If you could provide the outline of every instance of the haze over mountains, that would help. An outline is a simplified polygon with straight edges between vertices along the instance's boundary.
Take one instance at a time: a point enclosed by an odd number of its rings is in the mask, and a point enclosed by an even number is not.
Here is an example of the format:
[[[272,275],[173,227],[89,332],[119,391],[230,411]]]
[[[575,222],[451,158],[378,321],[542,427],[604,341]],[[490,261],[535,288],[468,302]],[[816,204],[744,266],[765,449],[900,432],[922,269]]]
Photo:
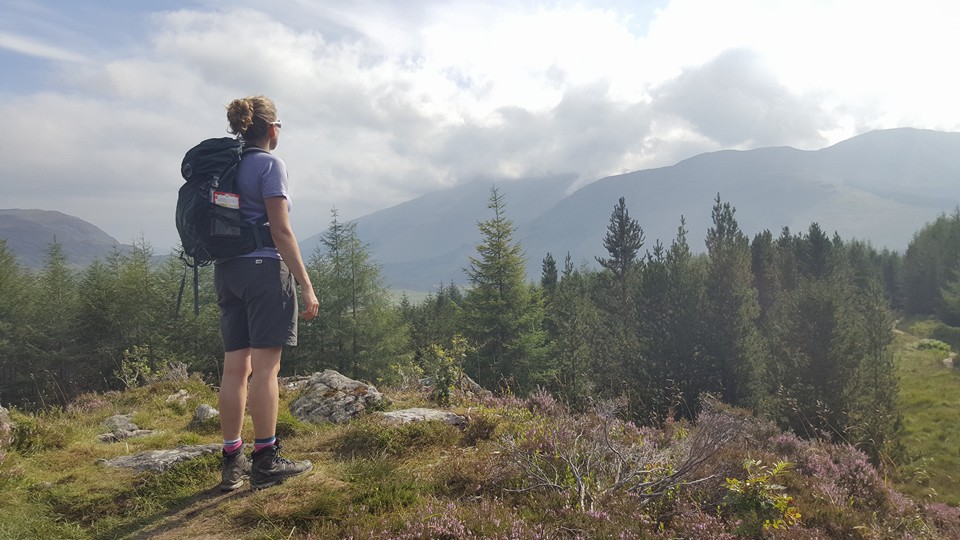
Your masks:
[[[741,229],[750,237],[768,228],[777,236],[785,225],[795,232],[805,231],[815,221],[828,233],[838,232],[844,239],[868,240],[873,246],[903,252],[915,232],[944,212],[951,212],[960,200],[960,134],[903,128],[867,133],[818,151],[803,151],[785,147],[738,151],[722,151],[699,155],[669,167],[638,171],[599,180],[569,194],[564,193],[573,178],[565,177],[496,183],[506,199],[506,214],[513,222],[527,257],[530,279],[538,278],[543,258],[549,251],[560,264],[568,251],[575,264],[594,264],[594,256],[606,256],[602,243],[613,207],[623,195],[631,216],[644,228],[646,250],[658,239],[667,246],[676,236],[682,215],[686,219],[687,241],[695,252],[705,251],[704,239],[711,224],[711,210],[716,194],[734,206]],[[467,284],[463,271],[481,238],[475,223],[492,217],[487,207],[492,180],[477,180],[471,183],[425,196],[356,220],[360,238],[369,244],[392,287],[431,291],[439,282]],[[319,243],[318,236],[302,241],[307,254]]]
[[[644,228],[647,250],[659,239],[666,246],[676,237],[681,216],[685,217],[688,243],[695,252],[703,252],[705,234],[711,223],[711,208],[717,194],[736,208],[736,217],[742,230],[751,237],[767,228],[777,235],[784,226],[801,233],[814,221],[829,233],[838,232],[842,238],[868,240],[873,246],[903,252],[915,232],[942,213],[952,212],[960,202],[960,134],[905,128],[870,132],[821,150],[805,151],[785,147],[738,151],[722,151],[698,155],[669,167],[638,171],[605,178],[568,193],[573,176],[504,181],[482,179],[430,194],[356,219],[359,238],[369,244],[373,258],[382,265],[386,285],[396,289],[431,291],[440,283],[468,284],[463,271],[481,238],[476,223],[492,216],[487,206],[491,187],[496,184],[506,201],[506,214],[518,229],[515,239],[520,241],[526,254],[530,279],[538,279],[542,259],[549,251],[560,264],[568,251],[575,264],[593,264],[594,256],[606,256],[602,243],[612,209],[622,195],[632,216]],[[49,232],[36,235],[34,243],[29,245],[9,221],[17,216],[7,210],[0,212],[0,235],[25,266],[37,266],[51,239]],[[61,232],[57,236],[74,263],[83,263],[110,250],[90,243],[78,251],[72,244],[82,240]],[[298,231],[306,258],[319,244],[322,231]],[[27,229],[46,230],[47,225],[32,212]],[[90,236],[103,239],[95,227]]]
[[[123,245],[104,231],[84,220],[55,211],[32,209],[0,209],[0,237],[6,240],[7,248],[16,255],[19,263],[29,268],[41,268],[50,246],[55,241],[61,244],[68,263],[73,266],[85,266],[97,258],[103,259],[116,247],[124,251],[130,247]]]

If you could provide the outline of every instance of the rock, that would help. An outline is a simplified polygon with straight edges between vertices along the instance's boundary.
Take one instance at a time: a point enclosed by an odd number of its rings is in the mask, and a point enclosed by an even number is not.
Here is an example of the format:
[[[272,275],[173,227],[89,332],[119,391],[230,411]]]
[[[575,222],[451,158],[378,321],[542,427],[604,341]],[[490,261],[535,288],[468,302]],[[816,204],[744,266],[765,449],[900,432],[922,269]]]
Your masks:
[[[196,410],[192,422],[199,424],[205,423],[219,417],[219,411],[207,404],[199,404]]]
[[[4,447],[12,443],[13,435],[15,428],[15,424],[10,419],[8,410],[0,405],[0,448]]]
[[[141,429],[136,424],[132,422],[133,413],[123,415],[117,415],[107,418],[102,425],[111,432],[98,435],[98,439],[102,442],[108,443],[136,437],[141,437],[154,434],[156,430]]]
[[[213,444],[180,446],[171,450],[153,450],[127,456],[122,456],[108,460],[101,460],[97,462],[109,467],[128,468],[143,472],[148,471],[160,472],[168,470],[176,464],[208,454],[222,451],[222,445],[218,443]]]
[[[102,442],[109,443],[132,438],[141,437],[157,433],[157,430],[150,430],[137,429],[133,430],[129,430],[125,431],[119,430],[112,432],[98,435],[98,439]]]
[[[102,425],[108,430],[113,432],[137,431],[139,428],[132,420],[133,413],[124,415],[115,415],[105,420]]]
[[[328,370],[313,374],[304,387],[303,393],[292,402],[290,408],[294,416],[300,420],[315,423],[329,422],[337,424],[344,423],[368,409],[378,409],[385,405],[385,397],[372,386],[351,379],[333,370]]]
[[[278,380],[280,386],[285,389],[294,391],[302,389],[308,384],[311,379],[311,376],[299,375],[294,375],[296,376],[280,377]]]
[[[440,421],[458,427],[462,427],[466,425],[467,419],[461,415],[448,411],[425,408],[411,408],[402,410],[384,412],[379,414],[389,423],[404,424],[415,422],[432,421]]]
[[[166,403],[178,403],[184,406],[189,398],[188,390],[182,389],[176,393],[171,395],[166,398]]]

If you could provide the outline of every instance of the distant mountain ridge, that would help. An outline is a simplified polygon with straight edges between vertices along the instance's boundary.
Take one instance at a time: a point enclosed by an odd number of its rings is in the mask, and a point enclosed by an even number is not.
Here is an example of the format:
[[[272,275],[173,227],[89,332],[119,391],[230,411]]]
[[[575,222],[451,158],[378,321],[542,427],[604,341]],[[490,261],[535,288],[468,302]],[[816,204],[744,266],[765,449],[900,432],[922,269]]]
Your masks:
[[[829,234],[836,232],[843,238],[869,241],[873,246],[903,252],[917,231],[943,213],[950,213],[960,205],[960,133],[904,128],[869,132],[820,150],[806,151],[780,146],[743,151],[725,150],[697,155],[671,166],[637,171],[601,179],[570,193],[572,174],[521,180],[480,179],[420,197],[357,219],[357,232],[382,268],[386,284],[395,290],[432,291],[441,283],[468,284],[464,271],[481,238],[476,223],[492,217],[487,206],[491,186],[497,186],[506,199],[506,216],[513,221],[526,256],[529,279],[538,279],[543,258],[549,251],[560,264],[568,252],[575,264],[595,265],[594,256],[605,256],[602,242],[612,209],[622,195],[632,216],[643,227],[646,240],[643,250],[650,249],[657,240],[668,246],[676,236],[682,215],[686,222],[687,240],[694,252],[702,252],[715,196],[734,205],[739,226],[750,238],[768,228],[777,236],[783,226],[802,233],[815,221]],[[0,236],[24,266],[39,268],[53,238],[63,244],[70,264],[81,266],[110,253],[118,242],[91,223],[57,212],[41,210],[0,210]],[[321,233],[309,236],[299,230],[303,254],[307,259],[320,243]]]
[[[569,251],[575,264],[593,264],[594,256],[605,256],[602,241],[613,207],[623,195],[631,216],[644,228],[646,250],[659,240],[667,246],[676,236],[682,215],[686,219],[687,240],[694,252],[703,252],[705,234],[711,223],[711,210],[716,194],[734,206],[740,227],[750,238],[768,228],[777,236],[785,225],[795,232],[803,232],[815,221],[828,233],[838,232],[843,238],[869,241],[873,246],[904,252],[913,234],[941,213],[953,211],[960,200],[960,134],[904,128],[865,133],[821,150],[805,151],[782,146],[744,151],[725,150],[698,155],[671,166],[606,177],[566,195],[571,176],[496,183],[507,202],[506,214],[514,223],[527,258],[529,278],[538,278],[543,257],[550,252],[559,263]],[[481,237],[475,224],[490,217],[487,205],[491,180],[479,180],[435,193],[356,219],[359,237],[370,245],[374,258],[382,264],[386,283],[396,288],[429,292],[442,282],[466,284],[464,270]],[[319,242],[319,234],[302,241],[308,254]]]
[[[72,266],[84,266],[98,258],[102,260],[117,247],[124,251],[130,247],[124,245],[97,227],[81,219],[56,211],[33,209],[0,209],[0,237],[6,240],[7,248],[17,257],[20,264],[29,268],[41,268],[51,244],[55,241],[62,245],[68,264]]]

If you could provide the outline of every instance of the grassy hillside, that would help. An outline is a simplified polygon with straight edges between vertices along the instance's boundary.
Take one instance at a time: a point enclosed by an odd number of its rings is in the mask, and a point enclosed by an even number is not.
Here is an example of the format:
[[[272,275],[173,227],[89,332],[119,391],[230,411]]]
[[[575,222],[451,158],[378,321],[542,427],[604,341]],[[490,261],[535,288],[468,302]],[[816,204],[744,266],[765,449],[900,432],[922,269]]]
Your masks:
[[[912,458],[901,480],[886,480],[853,448],[800,440],[746,413],[713,403],[694,425],[675,424],[656,430],[621,423],[605,406],[586,414],[572,414],[545,393],[523,400],[513,398],[459,399],[452,408],[470,420],[463,430],[437,422],[390,426],[369,415],[342,426],[316,426],[299,422],[286,412],[293,393],[283,391],[279,427],[288,456],[313,460],[314,472],[267,490],[219,493],[219,455],[206,456],[162,473],[138,473],[103,466],[98,460],[149,450],[220,441],[217,425],[191,425],[192,414],[199,403],[216,404],[215,390],[200,381],[166,382],[125,392],[83,396],[65,411],[28,415],[12,411],[17,427],[13,442],[0,457],[0,539],[65,538],[90,539],[149,538],[169,539],[350,538],[418,539],[675,538],[944,538],[960,538],[960,511],[956,507],[960,493],[951,477],[960,465],[956,442],[959,374],[943,365],[944,351],[918,349],[918,335],[899,336],[907,451]],[[108,444],[96,440],[106,417],[130,413],[139,427],[158,431],[147,437]],[[431,405],[421,392],[388,390],[394,409]],[[186,403],[168,402],[167,397],[184,388],[190,396]],[[251,425],[245,426],[244,438],[252,440]]]
[[[909,461],[902,468],[901,489],[915,498],[944,502],[954,506],[960,505],[960,485],[957,481],[960,476],[960,371],[953,361],[954,353],[937,346],[924,347],[920,340],[955,341],[954,330],[935,321],[923,321],[911,320],[900,323],[901,331],[898,335],[900,374],[901,402],[904,414],[905,444]],[[960,343],[956,343],[952,347],[954,351]]]

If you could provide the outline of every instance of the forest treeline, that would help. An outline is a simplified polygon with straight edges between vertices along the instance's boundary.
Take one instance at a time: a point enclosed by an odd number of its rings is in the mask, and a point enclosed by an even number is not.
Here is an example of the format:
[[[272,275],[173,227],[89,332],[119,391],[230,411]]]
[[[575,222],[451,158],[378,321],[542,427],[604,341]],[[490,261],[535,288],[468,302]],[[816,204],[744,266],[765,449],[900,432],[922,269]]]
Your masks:
[[[815,222],[806,231],[762,231],[751,238],[737,225],[734,206],[716,197],[704,253],[690,248],[683,217],[670,244],[645,239],[642,224],[631,216],[623,197],[614,205],[596,267],[547,253],[539,282],[527,281],[524,255],[501,192],[493,188],[488,203],[491,217],[479,223],[478,243],[468,265],[466,285],[443,284],[421,301],[394,300],[383,283],[379,267],[352,224],[339,221],[336,210],[317,250],[308,256],[308,267],[322,308],[316,320],[300,323],[299,345],[285,353],[282,374],[304,374],[331,367],[351,377],[389,384],[406,384],[428,375],[445,382],[461,370],[487,389],[522,395],[542,387],[577,408],[599,398],[621,399],[632,419],[651,425],[694,416],[705,392],[772,418],[801,435],[857,444],[876,461],[895,454],[900,421],[892,344],[895,313],[932,314],[951,324],[960,324],[960,212],[942,216],[916,233],[904,255],[825,233]],[[141,239],[130,252],[117,252],[80,270],[73,270],[58,243],[51,244],[42,270],[26,270],[0,239],[0,404],[28,409],[65,405],[79,393],[124,388],[182,365],[217,385],[222,354],[211,267],[200,268],[199,315],[192,313],[191,276],[174,253],[154,266],[152,248]]]

